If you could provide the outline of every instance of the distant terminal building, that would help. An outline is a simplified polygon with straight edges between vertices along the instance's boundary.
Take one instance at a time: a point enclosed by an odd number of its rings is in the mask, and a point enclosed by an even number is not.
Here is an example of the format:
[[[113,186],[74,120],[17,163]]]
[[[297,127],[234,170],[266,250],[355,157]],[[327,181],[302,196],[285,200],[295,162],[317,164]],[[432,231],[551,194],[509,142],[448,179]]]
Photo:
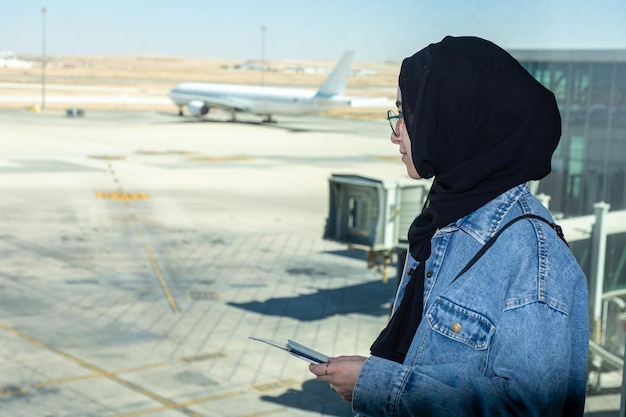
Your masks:
[[[549,206],[551,211],[567,217],[584,215],[593,213],[593,203],[603,201],[611,205],[611,211],[626,209],[626,50],[516,50],[510,51],[532,75],[555,94],[561,112],[563,131],[560,145],[553,158],[553,173],[539,184],[538,192],[551,196]]]
[[[538,184],[536,194],[542,193],[549,196],[549,207],[552,213],[581,225],[574,230],[592,230],[598,221],[592,220],[584,221],[594,213],[594,205],[601,202],[608,203],[611,211],[617,215],[607,229],[606,252],[600,259],[596,254],[598,242],[588,239],[573,242],[570,246],[592,283],[596,280],[598,262],[603,263],[603,292],[626,300],[626,221],[620,213],[626,213],[626,133],[626,50],[514,50],[510,53],[538,80],[555,94],[562,117],[562,136],[560,144],[552,159],[552,173]],[[605,296],[607,303],[611,300]]]

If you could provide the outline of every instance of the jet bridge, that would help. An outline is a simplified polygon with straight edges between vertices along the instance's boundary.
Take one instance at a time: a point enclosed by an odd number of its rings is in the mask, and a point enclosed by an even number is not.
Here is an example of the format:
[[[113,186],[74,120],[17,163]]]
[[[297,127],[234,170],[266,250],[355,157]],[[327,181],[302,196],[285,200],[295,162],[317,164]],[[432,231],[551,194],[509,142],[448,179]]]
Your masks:
[[[383,273],[383,282],[387,282],[387,267],[391,262],[402,240],[405,240],[408,229],[416,214],[421,211],[431,183],[427,180],[414,180],[406,178],[394,179],[384,179],[352,174],[332,174],[329,180],[329,210],[323,238],[325,239],[347,244],[349,248],[363,249],[367,252],[367,268],[377,267]]]

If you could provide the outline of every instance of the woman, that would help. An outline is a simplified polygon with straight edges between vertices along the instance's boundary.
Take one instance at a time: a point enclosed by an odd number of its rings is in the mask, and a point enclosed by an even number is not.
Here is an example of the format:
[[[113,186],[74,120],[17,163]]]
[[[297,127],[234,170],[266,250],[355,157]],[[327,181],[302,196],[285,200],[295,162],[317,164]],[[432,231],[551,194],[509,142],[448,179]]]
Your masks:
[[[311,365],[309,369],[352,405],[354,411],[364,416],[583,416],[588,346],[588,299],[586,279],[548,212],[530,192],[526,182],[546,177],[561,134],[560,116],[553,94],[536,81],[513,57],[493,43],[476,37],[447,37],[402,61],[397,98],[398,115],[388,114],[393,130],[391,141],[398,146],[411,178],[435,178],[424,208],[409,228],[409,251],[390,322],[371,347],[372,357],[344,356],[330,359],[327,364]]]

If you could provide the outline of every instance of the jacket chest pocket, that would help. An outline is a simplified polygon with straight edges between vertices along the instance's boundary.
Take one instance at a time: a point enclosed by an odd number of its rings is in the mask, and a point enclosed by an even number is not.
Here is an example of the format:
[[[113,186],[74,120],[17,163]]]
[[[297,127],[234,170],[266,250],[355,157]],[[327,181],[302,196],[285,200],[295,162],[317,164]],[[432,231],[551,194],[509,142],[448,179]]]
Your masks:
[[[418,359],[418,363],[447,363],[459,361],[466,365],[475,360],[482,373],[485,370],[491,337],[496,329],[492,322],[484,316],[439,296],[425,315],[430,328],[426,333],[420,351]]]

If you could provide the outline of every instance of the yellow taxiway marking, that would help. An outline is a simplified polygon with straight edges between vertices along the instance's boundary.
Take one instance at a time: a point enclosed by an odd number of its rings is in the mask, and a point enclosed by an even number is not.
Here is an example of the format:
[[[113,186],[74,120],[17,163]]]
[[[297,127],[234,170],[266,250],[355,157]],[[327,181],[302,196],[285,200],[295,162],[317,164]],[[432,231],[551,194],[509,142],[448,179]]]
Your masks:
[[[102,199],[109,199],[117,201],[125,201],[123,202],[133,201],[146,200],[150,198],[149,194],[136,192],[132,193],[119,191],[117,192],[96,192],[96,197]]]
[[[190,410],[188,410],[184,404],[175,402],[157,394],[134,383],[125,380],[114,374],[87,362],[75,356],[55,348],[37,339],[31,337],[11,327],[0,323],[0,328],[30,343],[54,353],[108,379],[164,405],[166,409],[171,409],[179,411],[191,417],[203,417],[203,416]]]
[[[110,160],[125,160],[126,158],[125,156],[121,155],[88,155],[88,159]]]
[[[169,289],[152,253],[149,246],[145,246],[145,251],[156,274],[159,280],[169,302],[171,306],[175,313],[180,313],[180,310],[170,290]]]
[[[52,385],[56,385],[83,380],[93,379],[103,377],[104,375],[97,373],[93,373],[89,375],[78,376],[58,379],[37,383],[32,386],[37,387],[43,387]],[[165,366],[169,366],[172,364],[169,362],[162,362],[160,363],[150,364],[137,367],[113,371],[109,372],[112,374],[119,375],[119,374],[135,372],[147,369],[152,369]]]
[[[238,161],[252,161],[256,158],[245,156],[223,156],[219,157],[209,156],[194,156],[188,158],[193,161],[210,162],[217,162]]]
[[[237,391],[213,396],[200,398],[198,399],[181,402],[180,405],[186,407],[193,405],[216,400],[242,395],[246,392],[243,391]],[[112,417],[133,417],[141,415],[153,413],[167,410],[167,407],[155,407],[155,408],[140,410],[128,413],[119,414]]]
[[[199,362],[199,361],[212,360],[224,358],[228,356],[222,352],[211,352],[209,353],[204,353],[191,356],[177,358],[178,361],[186,363]]]
[[[265,383],[255,384],[249,387],[254,390],[259,392],[263,392],[286,388],[296,386],[301,384],[301,382],[290,378],[282,379]]]

